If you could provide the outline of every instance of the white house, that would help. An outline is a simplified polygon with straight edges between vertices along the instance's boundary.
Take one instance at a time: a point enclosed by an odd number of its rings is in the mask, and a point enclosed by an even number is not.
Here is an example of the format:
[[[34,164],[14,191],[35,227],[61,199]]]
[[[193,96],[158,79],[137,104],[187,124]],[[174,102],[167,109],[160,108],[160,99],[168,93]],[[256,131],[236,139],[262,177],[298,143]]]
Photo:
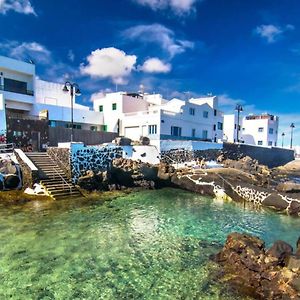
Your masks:
[[[244,117],[240,121],[241,125],[239,127],[239,140],[244,143],[252,145],[263,146],[277,146],[278,132],[279,118],[276,116],[268,114],[262,114],[260,115],[249,115]],[[224,140],[231,142],[236,142],[237,138],[238,122],[236,113],[229,115],[224,115]]]
[[[15,117],[23,119],[43,116],[48,118],[50,126],[62,126],[69,127],[71,118],[71,101],[70,94],[62,91],[64,85],[43,81],[37,78],[34,64],[16,60],[8,57],[0,56],[0,135],[6,133],[6,123],[5,116]],[[74,113],[74,127],[83,129],[98,130],[102,129],[103,119],[103,114],[99,112],[91,111],[89,107],[77,104],[73,99]]]
[[[224,140],[231,143],[235,143],[237,141],[238,135],[237,136],[238,132],[237,132],[239,129],[239,141],[241,137],[241,126],[237,124],[239,123],[238,121],[237,114],[224,114],[224,124],[223,128],[224,136]],[[239,121],[242,122],[242,120]]]
[[[278,133],[279,117],[269,114],[263,114],[259,115],[249,115],[243,118],[242,131],[242,136],[244,143],[256,145],[261,146],[277,146]]]
[[[103,122],[108,131],[112,131],[117,132],[121,135],[137,140],[142,136],[148,136],[154,145],[157,140],[192,140],[217,141],[222,139],[223,135],[223,115],[218,106],[218,100],[216,96],[185,100],[174,99],[167,101],[161,95],[157,94],[152,95],[148,94],[139,94],[119,92],[107,94],[94,100],[94,110],[103,113]]]

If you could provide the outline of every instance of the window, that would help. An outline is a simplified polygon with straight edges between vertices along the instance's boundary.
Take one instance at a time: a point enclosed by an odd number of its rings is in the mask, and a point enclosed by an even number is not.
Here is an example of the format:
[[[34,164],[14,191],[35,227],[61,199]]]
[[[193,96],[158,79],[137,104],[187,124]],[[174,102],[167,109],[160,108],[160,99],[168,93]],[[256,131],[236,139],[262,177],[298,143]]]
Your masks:
[[[196,129],[192,129],[192,137],[195,137],[196,135]]]
[[[117,110],[117,103],[113,103],[112,106],[112,110]]]
[[[203,111],[203,118],[208,118],[208,111]]]
[[[245,131],[245,128],[243,126],[242,130]]]
[[[189,114],[191,115],[195,115],[195,109],[193,108],[189,108]]]
[[[269,128],[269,134],[273,134],[274,133],[274,129],[273,128]]]
[[[49,121],[49,126],[53,128],[56,127],[56,121]]]
[[[234,124],[234,129],[237,129],[237,124]]]
[[[214,109],[214,116],[217,116],[217,111],[218,110]]]
[[[272,146],[272,141],[269,141],[268,144],[268,146]]]
[[[16,137],[22,137],[23,134],[22,131],[13,131],[13,136]]]
[[[97,126],[90,126],[90,130],[93,131],[97,131]]]
[[[102,125],[102,131],[107,132],[107,125]]]
[[[219,122],[218,123],[218,130],[223,130],[223,123]]]
[[[202,133],[202,137],[205,141],[208,137],[208,131],[207,130],[203,130]]]
[[[258,141],[258,145],[263,145],[263,141]]]
[[[25,82],[15,80],[6,78],[4,78],[4,90],[7,91],[24,94],[27,94],[27,83]]]
[[[182,128],[181,127],[171,126],[171,135],[174,136],[181,136],[181,132]]]
[[[100,105],[99,108],[99,112],[103,112],[103,105]]]
[[[213,131],[216,131],[216,124],[214,124],[213,127]]]
[[[264,130],[264,128],[263,127],[259,127],[258,130],[258,132],[263,132]]]
[[[149,125],[148,128],[148,133],[151,134],[157,134],[157,125]]]

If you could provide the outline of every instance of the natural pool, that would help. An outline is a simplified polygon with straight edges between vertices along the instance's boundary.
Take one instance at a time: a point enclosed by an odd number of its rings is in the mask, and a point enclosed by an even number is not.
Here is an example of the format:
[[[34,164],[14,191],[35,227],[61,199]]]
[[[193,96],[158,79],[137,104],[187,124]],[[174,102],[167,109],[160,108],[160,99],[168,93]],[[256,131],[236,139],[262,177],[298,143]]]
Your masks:
[[[209,259],[209,255],[217,252],[229,233],[233,231],[246,232],[260,236],[269,244],[278,239],[283,239],[294,246],[299,234],[300,220],[266,211],[257,212],[251,209],[244,209],[242,205],[216,202],[209,198],[176,189],[165,189],[161,190],[138,192],[126,195],[104,203],[94,201],[90,203],[69,201],[49,206],[37,203],[28,204],[22,207],[9,207],[0,206],[0,299],[241,299],[241,297],[230,295],[228,291],[215,283],[211,276],[216,267]]]

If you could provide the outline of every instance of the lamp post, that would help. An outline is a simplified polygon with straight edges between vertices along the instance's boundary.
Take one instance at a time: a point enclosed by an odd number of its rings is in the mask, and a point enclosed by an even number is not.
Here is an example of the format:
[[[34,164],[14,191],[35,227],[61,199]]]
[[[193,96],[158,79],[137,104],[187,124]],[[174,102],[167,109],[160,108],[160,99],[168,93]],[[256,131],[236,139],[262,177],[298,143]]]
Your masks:
[[[284,146],[284,139],[285,133],[284,132],[281,134],[282,138],[282,149]]]
[[[71,102],[71,144],[73,141],[74,135],[74,131],[73,118],[73,114],[74,96],[77,95],[81,95],[81,93],[78,84],[69,82],[70,81],[66,81],[63,88],[63,92],[70,92]]]
[[[237,122],[238,120],[237,129],[237,143],[239,143],[239,135],[240,119],[240,112],[244,111],[243,110],[243,109],[242,105],[238,104],[237,104],[235,109],[238,113],[238,118]]]
[[[292,149],[293,141],[293,130],[295,127],[294,123],[291,123],[290,127],[291,129],[291,138],[290,145],[290,149]]]

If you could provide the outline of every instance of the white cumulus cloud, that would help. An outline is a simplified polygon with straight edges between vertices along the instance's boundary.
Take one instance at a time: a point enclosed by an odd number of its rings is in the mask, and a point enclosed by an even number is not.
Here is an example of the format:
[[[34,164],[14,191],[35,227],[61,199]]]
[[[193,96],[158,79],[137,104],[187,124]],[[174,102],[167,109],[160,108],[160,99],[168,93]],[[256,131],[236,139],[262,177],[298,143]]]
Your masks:
[[[30,59],[37,63],[44,64],[50,63],[51,59],[51,53],[46,47],[41,44],[37,42],[20,42],[12,40],[8,41],[4,41],[0,43],[0,47],[3,53],[4,54],[16,59],[20,60],[27,61]]]
[[[127,39],[138,40],[144,43],[154,43],[160,46],[164,50],[172,57],[194,47],[194,43],[190,41],[186,40],[176,39],[174,31],[173,31],[166,27],[160,24],[152,24],[150,25],[139,25],[129,28],[123,32],[123,36]]]
[[[92,77],[105,78],[110,78],[114,83],[119,84],[126,84],[126,79],[135,68],[137,57],[134,55],[128,55],[123,51],[113,47],[108,48],[98,49],[94,51],[87,57],[88,64],[86,65],[82,64],[80,69],[82,74],[88,75]]]
[[[284,27],[277,26],[275,25],[270,24],[266,25],[263,25],[257,26],[254,32],[269,43],[273,43],[277,41],[286,31],[289,31],[294,30],[295,27],[293,25],[289,24]]]
[[[148,58],[140,68],[143,72],[150,73],[167,73],[171,71],[171,64],[163,62],[163,61],[158,58]]]
[[[35,11],[30,1],[28,0],[0,0],[0,13],[2,14],[6,14],[9,10],[14,11],[18,13],[27,14],[31,14],[36,15]]]
[[[196,2],[199,2],[203,0],[132,0],[135,2],[141,5],[150,7],[153,10],[172,10],[175,14],[180,15],[185,15],[195,10],[195,6]]]

